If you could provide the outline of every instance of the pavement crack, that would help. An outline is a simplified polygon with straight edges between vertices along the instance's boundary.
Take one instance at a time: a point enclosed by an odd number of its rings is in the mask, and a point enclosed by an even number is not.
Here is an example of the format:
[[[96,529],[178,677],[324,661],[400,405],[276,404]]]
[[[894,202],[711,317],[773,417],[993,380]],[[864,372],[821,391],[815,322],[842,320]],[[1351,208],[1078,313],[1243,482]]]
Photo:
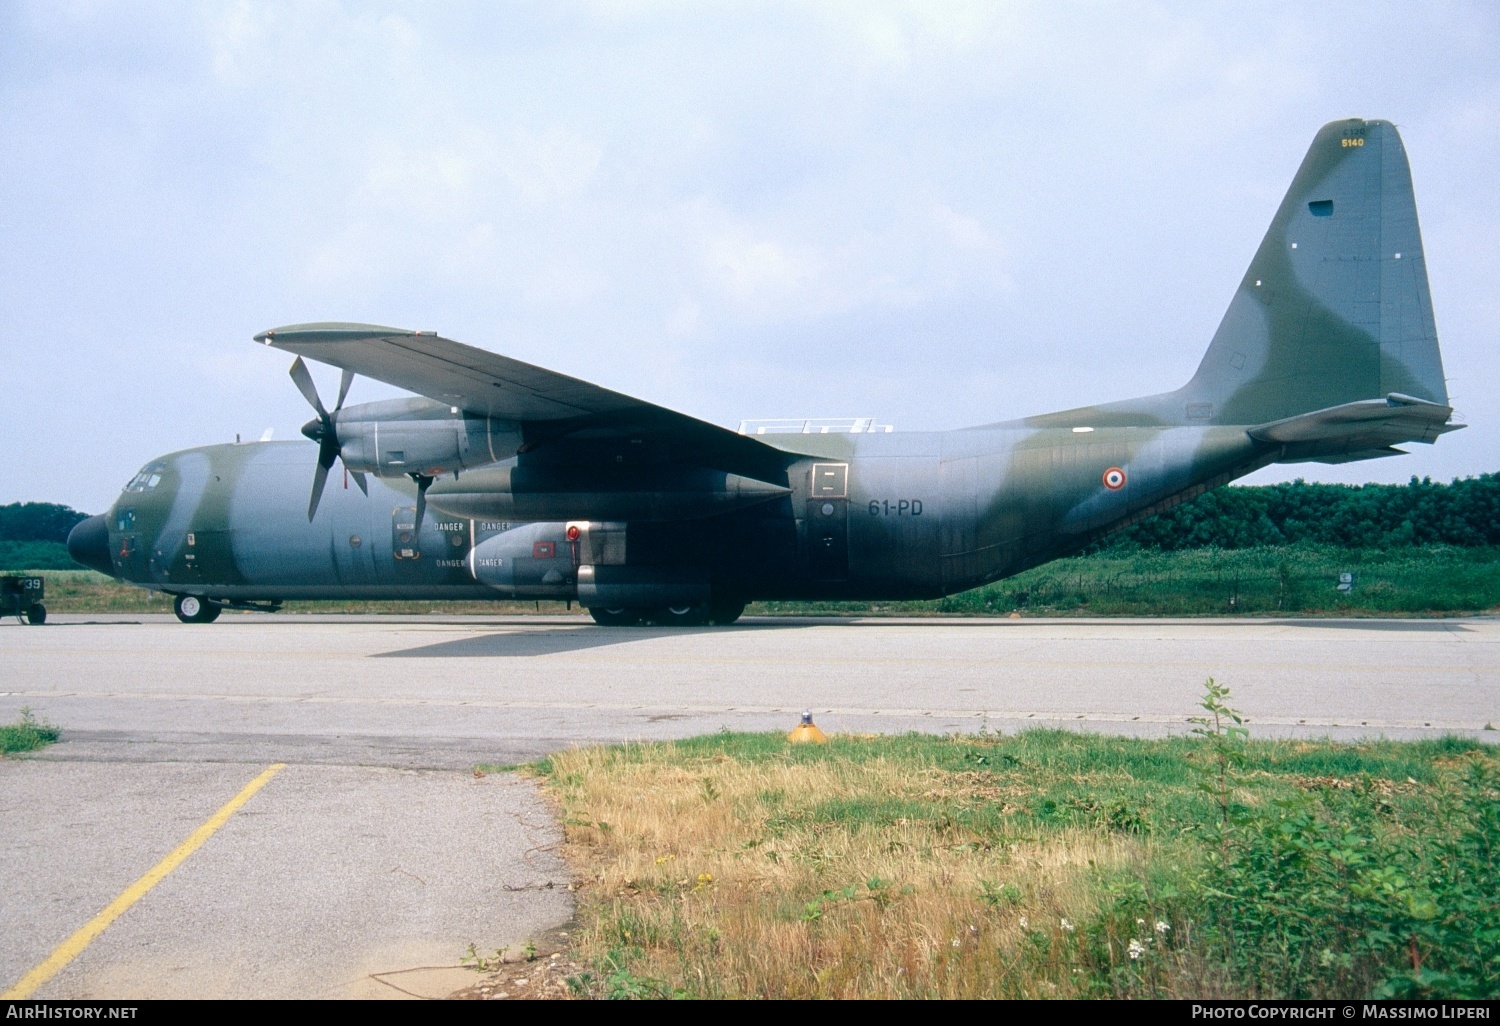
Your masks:
[[[447,970],[468,968],[462,965],[436,965],[432,966],[419,966],[376,973],[367,974],[368,978],[409,996],[423,1000],[441,1000],[431,996],[418,993],[399,986],[384,977],[417,972]]]

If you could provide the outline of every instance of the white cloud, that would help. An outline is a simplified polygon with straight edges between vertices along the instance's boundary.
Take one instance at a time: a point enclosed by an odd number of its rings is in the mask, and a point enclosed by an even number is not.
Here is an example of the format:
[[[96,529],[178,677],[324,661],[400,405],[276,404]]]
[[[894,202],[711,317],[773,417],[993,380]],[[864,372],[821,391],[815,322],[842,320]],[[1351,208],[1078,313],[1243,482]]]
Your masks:
[[[977,218],[959,214],[944,204],[936,204],[932,211],[934,221],[952,243],[959,248],[970,251],[981,250],[999,250],[999,244],[983,227]]]
[[[489,148],[484,137],[475,138],[467,153],[450,146],[412,147],[387,141],[378,145],[358,195],[359,203],[399,218],[423,221],[448,220],[470,214],[474,205],[476,180],[484,177],[484,165],[494,159],[484,152]]]
[[[786,310],[792,304],[807,297],[809,291],[820,283],[825,262],[815,247],[797,246],[766,237],[758,237],[742,229],[731,228],[715,234],[706,241],[703,257],[706,275],[730,301],[763,314]]]
[[[674,305],[665,322],[666,329],[673,337],[683,337],[693,335],[698,329],[701,322],[702,306],[692,298],[684,296]]]
[[[540,133],[519,129],[512,133],[510,141],[498,158],[505,177],[525,202],[535,204],[572,197],[586,187],[598,169],[604,152],[599,146],[562,127],[554,126]]]

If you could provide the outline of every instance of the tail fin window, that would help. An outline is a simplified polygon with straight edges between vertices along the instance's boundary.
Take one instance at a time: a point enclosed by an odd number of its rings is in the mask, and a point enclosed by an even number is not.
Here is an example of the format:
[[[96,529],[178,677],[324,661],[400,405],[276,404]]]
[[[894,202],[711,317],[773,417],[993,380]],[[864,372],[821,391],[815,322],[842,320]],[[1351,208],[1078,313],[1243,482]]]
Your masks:
[[[1334,204],[1332,200],[1309,201],[1308,207],[1311,214],[1317,217],[1328,217],[1333,215]]]

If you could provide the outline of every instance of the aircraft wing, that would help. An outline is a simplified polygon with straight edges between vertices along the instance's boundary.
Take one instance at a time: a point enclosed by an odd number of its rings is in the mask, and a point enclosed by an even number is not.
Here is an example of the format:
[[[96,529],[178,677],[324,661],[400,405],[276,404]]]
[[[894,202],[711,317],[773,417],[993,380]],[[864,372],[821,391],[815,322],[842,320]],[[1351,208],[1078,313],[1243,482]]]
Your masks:
[[[557,420],[642,407],[648,404],[568,376],[444,338],[431,331],[414,331],[363,324],[317,323],[271,329],[254,336],[257,341],[403,388],[478,415],[517,421]]]
[[[704,421],[555,372],[441,337],[434,332],[347,323],[312,323],[271,329],[255,335],[256,341],[402,388],[477,415],[521,423],[526,451],[559,439],[568,439],[572,448],[589,440],[648,439],[671,450],[670,461],[732,471],[765,480],[783,476],[786,464],[796,458],[757,440]]]

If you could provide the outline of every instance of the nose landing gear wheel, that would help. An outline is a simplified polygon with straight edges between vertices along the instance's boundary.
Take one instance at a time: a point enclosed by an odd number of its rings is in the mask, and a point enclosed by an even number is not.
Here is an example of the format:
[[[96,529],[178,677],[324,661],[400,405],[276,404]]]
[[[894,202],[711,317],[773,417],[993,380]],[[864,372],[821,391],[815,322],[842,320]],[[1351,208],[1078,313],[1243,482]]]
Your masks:
[[[41,625],[45,623],[46,619],[46,608],[40,603],[34,603],[25,611],[25,618],[28,624],[33,625]]]
[[[589,607],[589,613],[596,623],[602,626],[618,627],[638,626],[642,618],[639,610],[624,608]]]
[[[174,600],[174,613],[180,621],[186,623],[210,623],[217,619],[222,608],[219,604],[197,596],[181,595]]]

